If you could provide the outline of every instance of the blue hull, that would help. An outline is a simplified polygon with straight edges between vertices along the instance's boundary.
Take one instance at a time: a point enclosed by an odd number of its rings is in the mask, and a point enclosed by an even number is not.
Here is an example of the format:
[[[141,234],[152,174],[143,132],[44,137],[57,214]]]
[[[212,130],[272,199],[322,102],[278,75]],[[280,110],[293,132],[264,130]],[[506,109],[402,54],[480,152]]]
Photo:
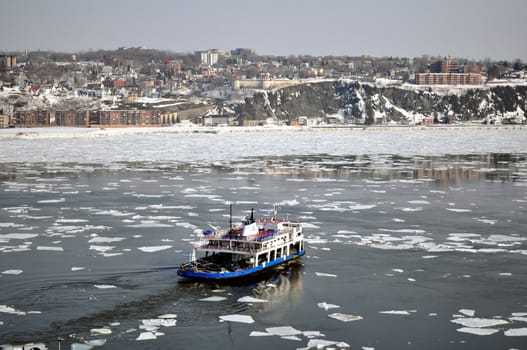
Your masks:
[[[265,266],[260,265],[255,267],[244,270],[230,272],[218,273],[196,272],[187,270],[179,268],[176,273],[180,276],[191,279],[206,280],[221,280],[236,279],[240,278],[254,275],[263,271],[295,259],[305,254],[304,249],[295,254],[291,254],[287,256],[279,258],[270,262],[265,264]]]

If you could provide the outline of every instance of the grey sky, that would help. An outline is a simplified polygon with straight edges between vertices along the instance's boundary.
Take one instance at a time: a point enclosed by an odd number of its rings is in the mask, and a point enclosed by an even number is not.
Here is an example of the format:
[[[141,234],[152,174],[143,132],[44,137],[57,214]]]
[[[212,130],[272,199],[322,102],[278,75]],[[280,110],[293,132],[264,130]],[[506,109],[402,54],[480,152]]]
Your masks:
[[[268,0],[264,1],[238,0],[140,0],[0,0],[0,50],[23,50],[86,51],[92,49],[113,49],[123,46],[139,46],[185,52],[211,48],[233,49],[237,47],[252,47],[260,54],[360,55],[414,57],[425,54],[482,59],[487,58],[512,60],[518,58],[527,61],[527,39],[526,0],[360,0]]]

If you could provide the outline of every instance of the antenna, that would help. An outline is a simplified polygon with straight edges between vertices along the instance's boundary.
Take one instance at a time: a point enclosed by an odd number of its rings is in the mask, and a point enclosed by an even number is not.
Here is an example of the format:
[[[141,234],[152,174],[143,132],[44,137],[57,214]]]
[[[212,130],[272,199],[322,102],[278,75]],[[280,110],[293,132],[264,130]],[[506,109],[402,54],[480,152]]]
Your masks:
[[[229,203],[229,230],[232,230],[232,203]]]

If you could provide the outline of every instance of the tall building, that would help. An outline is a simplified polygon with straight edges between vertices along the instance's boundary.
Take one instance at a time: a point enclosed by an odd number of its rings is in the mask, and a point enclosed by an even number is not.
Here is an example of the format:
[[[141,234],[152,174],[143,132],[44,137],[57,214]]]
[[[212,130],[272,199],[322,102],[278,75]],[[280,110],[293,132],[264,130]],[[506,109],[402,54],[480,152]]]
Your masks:
[[[211,66],[218,63],[219,57],[219,53],[214,51],[202,51],[201,53],[200,51],[201,58],[201,62],[202,64]]]
[[[468,67],[462,66],[455,60],[445,59],[432,63],[430,66],[430,72],[422,73],[415,73],[415,80],[417,85],[480,85],[482,82],[482,76],[477,71],[477,69],[473,69],[473,72],[469,72]]]

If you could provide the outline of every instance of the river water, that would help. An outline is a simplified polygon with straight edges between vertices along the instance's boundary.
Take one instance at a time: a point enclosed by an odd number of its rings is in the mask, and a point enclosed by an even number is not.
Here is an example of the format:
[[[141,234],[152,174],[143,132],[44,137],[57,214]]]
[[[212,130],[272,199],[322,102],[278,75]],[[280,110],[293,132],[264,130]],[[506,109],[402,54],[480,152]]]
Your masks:
[[[0,141],[4,158],[0,168],[0,344],[4,348],[31,343],[42,349],[64,348],[69,349],[291,349],[324,347],[362,349],[523,349],[527,341],[527,217],[527,164],[523,132],[510,131],[471,131],[474,137],[458,139],[467,135],[410,132],[405,134],[386,132],[370,137],[333,133],[246,133],[223,135],[125,135],[118,138],[42,139]],[[227,227],[229,202],[234,204],[233,214],[238,221],[254,208],[257,215],[263,215],[276,204],[280,215],[302,221],[307,239],[306,254],[297,264],[288,265],[256,280],[231,284],[208,284],[182,280],[175,274],[178,265],[188,260],[192,246],[209,225]],[[444,140],[446,153],[425,151],[423,141],[437,142]],[[501,153],[491,152],[470,140],[490,140]],[[419,145],[412,151],[405,147],[385,153],[386,144],[414,144]],[[130,147],[136,147],[134,156],[116,158],[114,146],[130,156]],[[308,152],[305,143],[315,138],[319,152]],[[448,151],[454,141],[471,152]],[[192,149],[196,156],[178,155],[180,149]],[[360,316],[346,323],[345,315]],[[15,161],[17,149],[23,161]],[[250,149],[255,139],[259,149]],[[174,155],[159,159],[159,153]],[[230,149],[217,150],[228,143]],[[227,138],[239,138],[230,144]]]

